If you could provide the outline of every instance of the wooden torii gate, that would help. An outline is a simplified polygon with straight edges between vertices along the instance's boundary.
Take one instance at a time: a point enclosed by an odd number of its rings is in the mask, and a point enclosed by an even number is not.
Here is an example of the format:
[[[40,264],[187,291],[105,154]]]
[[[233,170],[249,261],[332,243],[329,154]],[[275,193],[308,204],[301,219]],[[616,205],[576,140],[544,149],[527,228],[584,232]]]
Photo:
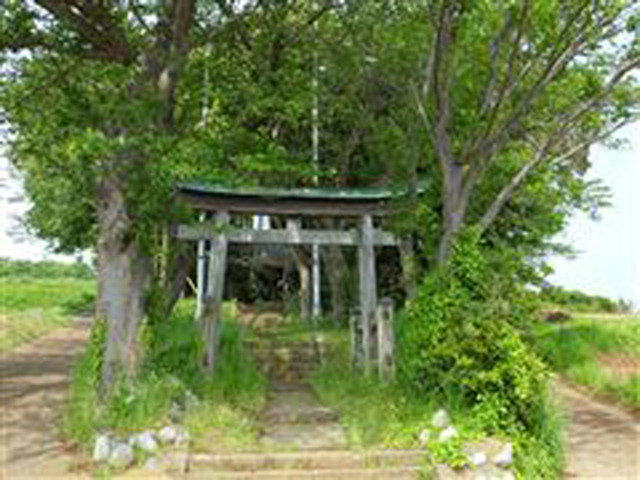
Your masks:
[[[267,244],[296,245],[312,244],[349,246],[358,248],[360,308],[363,326],[363,345],[370,345],[370,329],[377,303],[375,246],[397,246],[398,242],[392,233],[374,228],[374,218],[389,214],[389,202],[394,195],[390,190],[377,188],[349,189],[326,189],[318,188],[280,189],[261,188],[251,189],[236,189],[214,185],[192,183],[180,186],[180,196],[200,212],[200,223],[193,225],[179,225],[175,234],[180,239],[198,242],[197,278],[197,316],[202,319],[206,346],[206,363],[211,370],[214,366],[216,349],[219,340],[222,302],[227,258],[227,247],[229,243],[263,245]],[[235,213],[246,214],[274,215],[286,217],[286,229],[258,230],[250,228],[234,228],[230,223],[230,215]],[[301,217],[342,217],[359,219],[358,227],[350,230],[327,230],[302,228]],[[364,366],[370,365],[370,348],[364,348]]]

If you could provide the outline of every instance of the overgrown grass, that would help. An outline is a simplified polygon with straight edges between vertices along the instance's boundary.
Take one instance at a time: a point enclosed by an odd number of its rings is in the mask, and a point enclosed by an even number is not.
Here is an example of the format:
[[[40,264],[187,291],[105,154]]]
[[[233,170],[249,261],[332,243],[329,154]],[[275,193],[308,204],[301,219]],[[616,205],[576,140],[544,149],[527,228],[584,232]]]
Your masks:
[[[68,278],[52,279],[24,278],[0,278],[0,352],[5,352],[22,344],[31,341],[52,330],[68,324],[74,315],[90,312],[93,306],[95,284],[93,280],[72,279]]]
[[[167,425],[172,419],[172,411],[178,407],[183,411],[181,420],[190,432],[197,447],[205,444],[202,440],[214,430],[232,443],[248,443],[255,439],[256,431],[254,419],[264,402],[266,395],[266,381],[243,348],[241,328],[230,317],[233,313],[233,305],[225,305],[221,347],[214,376],[207,375],[200,366],[203,351],[198,330],[193,318],[192,302],[186,301],[179,304],[169,321],[146,326],[143,334],[146,356],[140,373],[134,381],[121,381],[115,387],[112,394],[106,399],[100,396],[98,387],[104,338],[104,327],[97,324],[93,331],[85,353],[79,360],[74,369],[68,407],[64,415],[63,428],[66,435],[84,448],[89,448],[97,432],[108,431],[124,436],[131,433]]]
[[[639,316],[613,317],[601,316],[584,317],[562,324],[541,324],[536,328],[534,346],[541,356],[558,372],[571,381],[588,387],[597,393],[609,396],[625,405],[635,408],[640,407],[640,374],[617,374],[602,364],[602,355],[606,354],[619,359],[628,359],[637,365],[640,360],[640,320]]]
[[[445,397],[433,395],[418,396],[395,382],[383,383],[373,376],[366,377],[359,371],[348,368],[348,353],[347,336],[345,331],[340,342],[332,342],[329,357],[323,367],[316,371],[312,378],[312,384],[321,400],[339,413],[350,446],[357,448],[419,448],[419,436],[424,429],[432,430],[430,423],[433,413],[439,408],[445,408],[450,414],[452,421],[459,433],[459,437],[444,444],[437,442],[433,433],[427,449],[431,457],[431,463],[447,463],[452,466],[461,466],[468,460],[462,453],[462,445],[489,435],[513,441],[515,450],[515,466],[522,479],[555,479],[559,467],[562,463],[561,420],[554,405],[546,403],[534,412],[535,418],[530,419],[532,427],[529,431],[517,430],[494,430],[486,427],[500,422],[495,421],[503,414],[499,411],[472,411],[462,399],[453,394]]]

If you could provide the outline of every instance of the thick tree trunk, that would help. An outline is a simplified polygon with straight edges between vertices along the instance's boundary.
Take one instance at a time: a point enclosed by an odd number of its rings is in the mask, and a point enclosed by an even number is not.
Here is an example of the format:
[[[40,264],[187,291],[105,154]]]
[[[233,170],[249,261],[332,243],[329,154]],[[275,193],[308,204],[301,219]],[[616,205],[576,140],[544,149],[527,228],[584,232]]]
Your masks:
[[[107,333],[102,374],[102,387],[108,390],[120,372],[130,377],[135,374],[139,359],[138,332],[145,310],[145,296],[151,271],[151,262],[149,257],[140,247],[131,234],[132,221],[128,215],[121,184],[109,174],[100,187],[98,212],[99,216],[99,236],[98,245],[99,279],[98,317],[107,321]]]

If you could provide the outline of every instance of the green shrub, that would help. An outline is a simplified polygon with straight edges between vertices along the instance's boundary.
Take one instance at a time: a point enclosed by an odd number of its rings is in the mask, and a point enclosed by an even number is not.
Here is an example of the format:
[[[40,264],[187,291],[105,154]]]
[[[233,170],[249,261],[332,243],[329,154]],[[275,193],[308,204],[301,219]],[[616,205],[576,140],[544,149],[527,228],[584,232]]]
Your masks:
[[[531,350],[521,336],[521,330],[531,323],[532,305],[527,303],[527,295],[513,268],[516,263],[480,247],[474,231],[470,230],[460,236],[447,266],[432,273],[424,281],[415,300],[411,302],[400,319],[398,335],[398,368],[400,381],[415,392],[433,396],[445,404],[455,404],[466,409],[480,428],[489,434],[504,434],[521,439],[521,445],[539,450],[544,446],[556,445],[557,441],[543,436],[550,430],[558,434],[547,401],[547,371],[543,363]],[[555,471],[538,473],[537,478],[553,478]]]
[[[402,378],[416,390],[434,392],[444,397],[452,395],[465,401],[481,416],[487,416],[486,427],[505,428],[515,423],[528,426],[530,414],[540,401],[540,392],[545,389],[546,373],[543,363],[530,351],[513,324],[509,299],[493,289],[492,271],[485,255],[475,243],[471,233],[456,245],[449,267],[433,273],[426,278],[415,301],[411,303],[401,321],[402,327],[399,333],[401,358],[399,365]]]

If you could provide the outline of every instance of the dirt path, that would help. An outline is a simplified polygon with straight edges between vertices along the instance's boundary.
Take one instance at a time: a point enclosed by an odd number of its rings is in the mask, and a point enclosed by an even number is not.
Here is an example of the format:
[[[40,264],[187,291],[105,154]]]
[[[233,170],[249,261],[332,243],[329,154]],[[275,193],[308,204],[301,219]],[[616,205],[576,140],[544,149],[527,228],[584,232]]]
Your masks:
[[[73,326],[56,331],[34,342],[0,356],[0,479],[79,478],[68,470],[73,461],[72,455],[58,437],[59,411],[63,404],[68,383],[68,376],[74,357],[82,350],[90,327],[88,321],[79,321]]]
[[[567,463],[565,473],[566,479],[583,479],[636,480],[640,479],[640,423],[637,418],[613,406],[602,403],[593,399],[565,384],[557,383],[555,387],[558,397],[567,410],[568,416],[566,447]]]

